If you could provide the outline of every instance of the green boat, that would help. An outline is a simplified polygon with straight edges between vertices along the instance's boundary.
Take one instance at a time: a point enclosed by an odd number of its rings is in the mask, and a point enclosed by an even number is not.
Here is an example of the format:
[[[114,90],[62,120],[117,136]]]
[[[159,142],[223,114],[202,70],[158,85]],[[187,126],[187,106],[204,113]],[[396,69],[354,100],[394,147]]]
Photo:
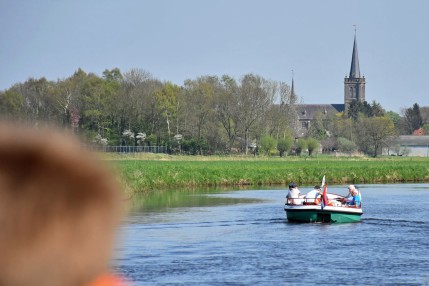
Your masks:
[[[335,203],[322,207],[320,204],[306,202],[306,199],[296,199],[293,203],[286,203],[284,209],[286,213],[288,221],[293,222],[305,222],[309,223],[313,222],[328,223],[347,223],[360,222],[363,213],[362,206],[357,207],[353,206],[349,206],[339,203],[343,197],[335,194],[327,194],[328,200]]]
[[[361,219],[362,209],[345,207],[330,207],[328,206],[323,209],[320,208],[320,206],[295,206],[285,205],[285,209],[287,216],[288,221],[293,222],[312,222],[335,223],[344,223],[359,222]]]
[[[359,222],[363,213],[362,208],[362,196],[358,190],[358,192],[360,199],[358,205],[349,205],[346,201],[344,196],[333,194],[327,192],[328,187],[325,183],[325,176],[323,176],[322,183],[323,192],[321,192],[319,187],[313,191],[319,190],[319,191],[311,195],[291,197],[288,195],[286,198],[285,210],[288,221],[293,222],[312,222],[335,223]]]
[[[311,192],[304,196],[293,194],[291,197],[289,192],[284,209],[289,222],[303,222],[310,223],[314,222],[327,223],[347,223],[360,222],[363,213],[361,199],[361,195],[359,191],[357,191],[359,195],[359,205],[355,204],[353,198],[353,206],[348,202],[344,196],[330,193],[327,192],[327,186],[325,183],[325,176],[323,176],[321,186],[324,192],[320,191],[320,187],[317,186],[315,190],[316,192],[310,195]],[[289,191],[291,192],[291,184],[293,184],[292,188],[294,188],[295,184],[291,182]]]

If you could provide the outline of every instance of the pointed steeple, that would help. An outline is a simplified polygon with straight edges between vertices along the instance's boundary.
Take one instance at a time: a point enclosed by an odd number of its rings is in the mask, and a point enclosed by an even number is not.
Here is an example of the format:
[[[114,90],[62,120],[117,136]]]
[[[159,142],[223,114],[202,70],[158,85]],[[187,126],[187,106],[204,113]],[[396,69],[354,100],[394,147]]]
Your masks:
[[[295,95],[294,89],[294,85],[293,70],[292,72],[292,76],[291,91],[291,97],[294,97]]]
[[[295,71],[291,70],[292,72],[292,76],[291,89],[290,93],[291,91],[291,102],[294,103],[296,102],[296,97],[294,87],[294,72]]]
[[[351,66],[350,71],[349,78],[360,78],[360,72],[358,54],[357,43],[356,39],[356,35],[355,33],[354,40],[353,50],[352,57]]]
[[[357,44],[356,37],[356,27],[354,24],[355,30],[354,38],[353,51],[351,65],[349,77],[346,76],[344,79],[344,101],[345,111],[347,112],[349,104],[354,101],[365,102],[365,81],[366,83],[365,77],[361,77],[359,63]]]

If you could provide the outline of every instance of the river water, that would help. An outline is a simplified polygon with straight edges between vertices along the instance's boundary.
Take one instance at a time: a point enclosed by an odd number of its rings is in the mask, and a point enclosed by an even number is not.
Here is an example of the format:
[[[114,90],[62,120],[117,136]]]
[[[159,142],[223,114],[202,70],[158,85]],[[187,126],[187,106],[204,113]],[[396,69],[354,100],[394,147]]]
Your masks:
[[[122,225],[114,264],[117,271],[132,281],[132,285],[327,285],[429,285],[429,184],[395,184],[391,185],[361,185],[364,212],[361,222],[349,224],[310,224],[288,223],[283,208],[286,190],[278,188],[247,190],[188,192],[170,192],[144,199],[135,199],[132,210]],[[346,195],[348,189],[344,186],[329,186],[328,192]],[[305,193],[312,188],[301,187],[301,192]]]

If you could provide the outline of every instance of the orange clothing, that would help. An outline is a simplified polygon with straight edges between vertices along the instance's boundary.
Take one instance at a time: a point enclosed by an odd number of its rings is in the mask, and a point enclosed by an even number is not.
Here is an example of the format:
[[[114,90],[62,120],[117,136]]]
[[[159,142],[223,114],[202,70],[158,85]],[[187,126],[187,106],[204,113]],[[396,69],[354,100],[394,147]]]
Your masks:
[[[118,276],[111,274],[103,274],[98,277],[88,285],[86,286],[125,286],[129,285],[125,283],[125,281]]]
[[[316,205],[320,205],[321,201],[321,198],[316,198],[314,201],[314,202]],[[335,204],[330,200],[328,200],[328,204],[326,205],[331,206],[335,206]]]

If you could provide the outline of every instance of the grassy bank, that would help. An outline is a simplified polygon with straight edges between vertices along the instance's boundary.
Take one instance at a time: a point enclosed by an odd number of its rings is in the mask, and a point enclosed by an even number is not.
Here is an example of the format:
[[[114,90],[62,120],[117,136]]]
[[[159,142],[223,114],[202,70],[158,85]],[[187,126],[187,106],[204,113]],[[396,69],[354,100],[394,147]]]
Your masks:
[[[281,158],[225,157],[172,156],[155,154],[125,155],[102,154],[102,158],[112,163],[119,172],[129,192],[145,192],[158,189],[169,188],[220,186],[249,185],[283,185],[293,181],[301,185],[311,185],[319,182],[323,175],[326,175],[328,184],[348,184],[412,182],[429,182],[429,158],[413,158],[389,157],[376,159],[368,158],[338,158],[332,157],[300,158],[293,157]]]

